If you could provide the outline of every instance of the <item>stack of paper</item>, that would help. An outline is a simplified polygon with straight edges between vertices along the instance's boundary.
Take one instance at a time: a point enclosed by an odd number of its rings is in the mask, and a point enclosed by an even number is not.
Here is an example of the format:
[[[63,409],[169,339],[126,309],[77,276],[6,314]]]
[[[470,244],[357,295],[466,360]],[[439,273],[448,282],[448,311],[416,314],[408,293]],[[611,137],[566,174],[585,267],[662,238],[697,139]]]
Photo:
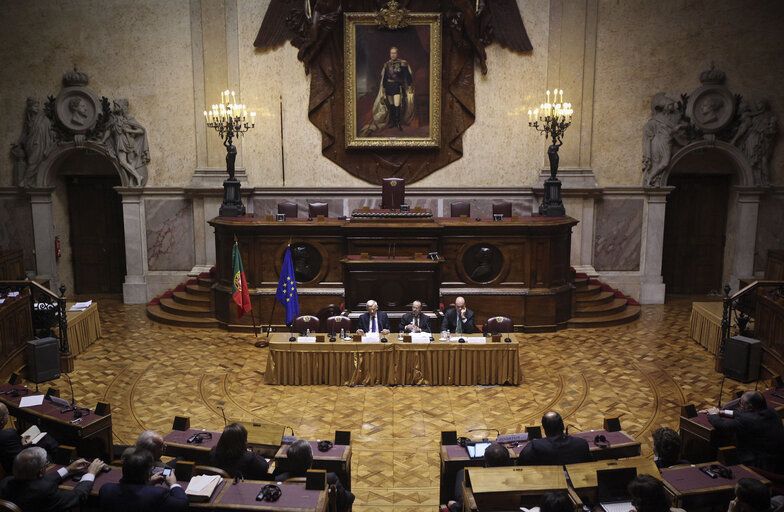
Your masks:
[[[222,479],[219,475],[200,475],[192,478],[189,483],[185,492],[190,501],[207,501],[210,497]]]
[[[69,310],[70,311],[83,311],[90,307],[92,304],[92,300],[88,300],[90,301],[82,302],[78,302],[72,306]]]

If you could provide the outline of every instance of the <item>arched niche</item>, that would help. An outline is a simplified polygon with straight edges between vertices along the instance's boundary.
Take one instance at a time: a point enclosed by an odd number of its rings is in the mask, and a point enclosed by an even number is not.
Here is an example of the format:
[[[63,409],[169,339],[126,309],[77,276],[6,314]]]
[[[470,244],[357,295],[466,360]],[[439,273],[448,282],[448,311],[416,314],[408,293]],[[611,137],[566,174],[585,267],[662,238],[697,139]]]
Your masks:
[[[105,158],[111,165],[120,178],[123,187],[127,187],[131,186],[127,173],[122,170],[113,156],[107,149],[105,145],[90,141],[86,141],[82,144],[68,143],[58,145],[52,149],[45,160],[39,165],[36,177],[36,188],[50,188],[55,187],[56,183],[57,175],[62,163],[67,159],[77,153],[88,151],[92,152]]]

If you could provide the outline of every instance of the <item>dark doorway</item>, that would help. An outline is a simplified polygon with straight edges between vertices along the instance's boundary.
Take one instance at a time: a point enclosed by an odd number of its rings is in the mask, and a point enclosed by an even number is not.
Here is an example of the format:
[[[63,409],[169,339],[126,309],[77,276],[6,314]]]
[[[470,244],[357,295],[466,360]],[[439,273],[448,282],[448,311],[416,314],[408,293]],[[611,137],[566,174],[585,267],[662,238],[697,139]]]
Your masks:
[[[109,176],[64,176],[67,187],[75,294],[122,293],[122,285],[125,273],[125,247],[121,197],[112,187],[121,185],[120,177],[115,173]]]
[[[728,201],[729,197],[730,175],[684,174],[670,175],[668,185],[676,187],[667,197],[663,251],[662,271],[667,293],[684,294],[705,294],[721,290]]]

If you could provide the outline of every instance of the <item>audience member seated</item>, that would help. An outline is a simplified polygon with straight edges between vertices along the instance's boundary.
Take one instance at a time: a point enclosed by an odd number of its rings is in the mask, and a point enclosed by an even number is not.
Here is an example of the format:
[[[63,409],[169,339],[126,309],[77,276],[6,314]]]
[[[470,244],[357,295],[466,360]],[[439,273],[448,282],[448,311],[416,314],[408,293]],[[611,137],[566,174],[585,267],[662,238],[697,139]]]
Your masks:
[[[170,467],[174,468],[176,464],[176,459],[167,463],[162,462],[161,457],[165,453],[166,445],[162,435],[153,430],[148,430],[141,433],[138,437],[135,446],[136,449],[147,450],[152,455],[155,467]]]
[[[767,486],[758,480],[750,478],[743,478],[738,480],[735,486],[735,499],[732,500],[728,508],[728,512],[780,512],[784,507],[784,496],[778,496],[770,497],[770,492]]]
[[[105,465],[101,460],[96,459],[89,463],[83,459],[79,459],[68,466],[46,474],[46,470],[48,463],[46,451],[39,447],[32,447],[22,450],[14,459],[12,476],[5,478],[0,484],[0,498],[14,503],[25,512],[42,512],[66,510],[79,505],[86,500],[93,486],[95,476]],[[80,480],[72,490],[61,490],[58,486],[68,475],[84,473]]]
[[[449,331],[455,334],[471,334],[476,332],[476,327],[474,321],[474,312],[466,308],[464,297],[457,297],[455,301],[455,306],[449,309],[445,313],[441,328],[441,332]]]
[[[628,486],[628,491],[631,497],[632,504],[637,512],[685,512],[683,509],[670,507],[671,502],[665,490],[663,483],[659,480],[650,475],[644,474],[636,476]]]
[[[484,456],[484,467],[502,467],[511,465],[511,460],[508,449],[498,443],[493,443],[486,448]],[[447,502],[447,507],[452,512],[461,512],[463,509],[463,485],[465,477],[465,470],[459,470],[456,476],[455,491],[455,500]]]
[[[706,410],[711,425],[719,431],[728,434],[733,434],[736,439],[738,451],[741,463],[753,466],[776,473],[784,473],[784,427],[776,411],[768,406],[764,397],[759,391],[747,391],[741,397],[739,410],[720,410],[714,407]]]
[[[305,477],[307,472],[311,468],[313,461],[312,449],[308,441],[300,439],[294,442],[286,452],[288,468],[287,472],[276,475],[275,480],[283,482],[291,478]],[[354,501],[355,497],[351,492],[345,489],[336,474],[328,472],[326,476],[328,486],[335,485],[337,492],[337,511],[341,512],[349,510]]]
[[[6,474],[12,474],[13,459],[26,447],[31,445],[31,439],[27,436],[22,436],[13,428],[6,428],[9,422],[9,412],[5,404],[0,403],[0,436],[0,463]],[[59,443],[51,436],[47,434],[35,445],[45,449],[50,459],[55,454]]]
[[[575,508],[574,505],[567,495],[562,492],[549,492],[543,495],[538,508],[539,512],[574,512]],[[536,508],[530,510],[530,512],[536,512]]]
[[[518,458],[518,465],[561,465],[588,462],[592,460],[587,440],[567,435],[564,431],[564,425],[561,416],[556,412],[551,411],[545,414],[542,419],[542,424],[546,437],[532,440],[525,445]]]
[[[242,425],[235,422],[226,426],[217,444],[210,452],[210,465],[223,469],[233,478],[238,477],[254,480],[265,480],[269,478],[268,472],[269,466],[266,460],[249,449],[247,442],[247,429]]]
[[[663,469],[678,465],[690,464],[689,461],[680,458],[681,446],[681,440],[678,433],[672,429],[665,427],[661,427],[653,432],[653,443],[654,459],[658,468]]]
[[[386,313],[382,311],[378,311],[378,306],[375,300],[369,299],[366,304],[367,312],[359,316],[357,333],[363,335],[367,333],[379,333],[382,335],[388,335],[390,331],[390,326],[388,317]]]
[[[426,315],[422,313],[422,303],[416,299],[412,304],[412,311],[403,315],[398,327],[399,331],[404,331],[408,333],[431,332],[430,320]]]
[[[100,509],[116,512],[143,512],[153,510],[157,511],[170,512],[186,511],[188,507],[188,499],[183,489],[177,482],[174,470],[165,478],[161,472],[153,474],[154,461],[151,453],[146,450],[132,447],[125,450],[122,456],[122,477],[119,483],[107,483],[100,488],[99,495]],[[156,485],[160,483],[165,483],[165,487]]]

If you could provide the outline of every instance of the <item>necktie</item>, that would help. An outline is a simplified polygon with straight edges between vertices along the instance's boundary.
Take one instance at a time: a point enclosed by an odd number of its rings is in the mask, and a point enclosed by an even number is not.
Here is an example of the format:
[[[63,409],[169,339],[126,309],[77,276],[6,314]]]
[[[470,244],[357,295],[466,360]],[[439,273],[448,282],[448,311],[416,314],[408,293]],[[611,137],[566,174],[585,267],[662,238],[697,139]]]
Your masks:
[[[456,310],[456,326],[455,333],[458,334],[463,334],[462,319],[459,311]]]
[[[414,324],[415,327],[419,327],[419,324],[418,317],[419,316],[415,317]]]
[[[371,328],[371,332],[377,332],[376,323],[376,318],[377,317],[373,316],[370,318],[372,319]]]

